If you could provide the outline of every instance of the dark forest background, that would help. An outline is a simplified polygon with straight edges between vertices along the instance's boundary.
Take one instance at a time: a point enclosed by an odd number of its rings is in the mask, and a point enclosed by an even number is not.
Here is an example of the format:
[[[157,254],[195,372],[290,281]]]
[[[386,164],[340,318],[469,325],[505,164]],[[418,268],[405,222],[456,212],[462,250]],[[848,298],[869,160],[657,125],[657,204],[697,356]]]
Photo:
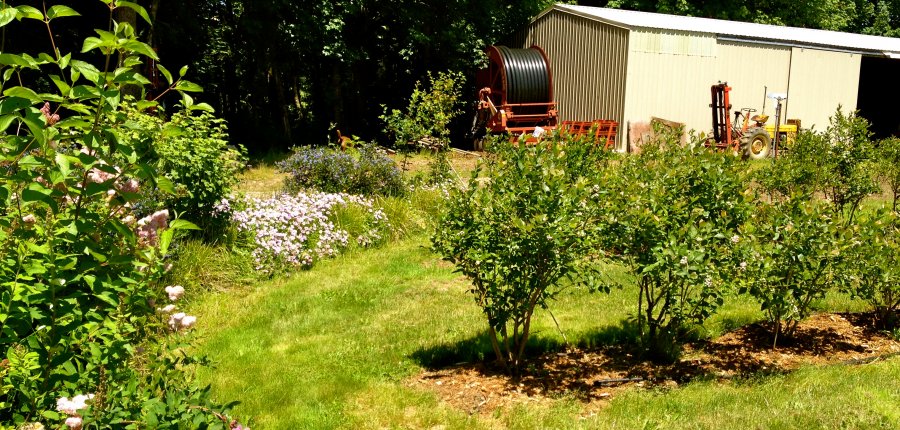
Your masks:
[[[203,85],[205,92],[197,98],[214,106],[219,116],[228,119],[232,141],[247,146],[253,154],[280,151],[294,145],[325,142],[333,124],[346,135],[357,135],[364,139],[381,139],[383,107],[402,107],[417,81],[424,79],[428,71],[456,70],[471,78],[483,62],[483,47],[502,41],[525,26],[531,18],[554,2],[546,0],[184,0],[175,1],[139,0],[156,22],[153,27],[125,11],[116,19],[133,23],[141,33],[141,37],[158,51],[163,64],[172,70],[189,65],[188,78]],[[723,0],[707,1],[685,0],[599,0],[577,2],[580,4],[889,36],[900,37],[900,0]],[[69,20],[66,26],[57,26],[58,40],[71,44],[60,49],[81,51],[77,44],[97,26],[104,26],[109,12],[98,2],[78,0],[53,0],[51,4],[66,4],[78,10],[86,19]],[[45,28],[30,22],[15,22],[3,28],[0,52],[47,52]],[[40,1],[5,1],[10,5],[29,4],[40,7]],[[475,94],[471,81],[465,91]]]

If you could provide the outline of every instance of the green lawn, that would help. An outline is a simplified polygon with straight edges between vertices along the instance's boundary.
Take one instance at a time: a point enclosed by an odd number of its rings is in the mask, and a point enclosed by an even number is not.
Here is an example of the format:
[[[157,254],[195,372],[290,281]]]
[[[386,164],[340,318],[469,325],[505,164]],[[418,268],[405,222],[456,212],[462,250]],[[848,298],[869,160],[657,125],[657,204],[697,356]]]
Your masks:
[[[479,359],[490,354],[481,314],[466,291],[466,282],[424,247],[428,241],[420,235],[375,250],[358,250],[295,275],[229,291],[213,291],[194,301],[191,311],[199,315],[200,350],[210,356],[216,367],[200,375],[220,400],[241,400],[234,413],[242,418],[252,417],[253,429],[402,428],[447,429],[494,428],[642,428],[763,429],[900,428],[900,358],[866,365],[805,368],[786,376],[767,376],[723,383],[702,380],[665,391],[634,389],[616,398],[596,415],[589,415],[574,397],[564,396],[549,403],[498,410],[488,416],[471,415],[442,403],[434,393],[410,386],[408,379],[425,368]],[[551,307],[572,343],[590,345],[628,335],[617,328],[635,305],[633,291],[614,290],[609,296],[569,289]],[[760,318],[756,305],[735,297],[705,327],[711,335]],[[536,315],[534,345],[538,348],[552,348],[564,342],[549,315],[545,312]],[[857,309],[859,304],[844,297],[832,297],[820,305],[837,310]]]

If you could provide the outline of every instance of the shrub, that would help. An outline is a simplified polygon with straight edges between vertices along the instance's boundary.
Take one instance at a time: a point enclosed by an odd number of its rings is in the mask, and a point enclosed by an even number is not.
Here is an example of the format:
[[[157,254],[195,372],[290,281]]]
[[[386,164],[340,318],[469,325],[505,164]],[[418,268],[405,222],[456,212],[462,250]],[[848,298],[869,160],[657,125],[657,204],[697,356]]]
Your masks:
[[[151,48],[138,40],[131,25],[111,22],[108,30],[85,40],[83,51],[102,55],[112,67],[101,70],[70,53],[56,52],[34,56],[4,53],[0,62],[0,236],[0,353],[3,357],[0,374],[0,423],[19,427],[45,421],[48,427],[63,427],[119,428],[129,426],[215,427],[228,425],[209,411],[228,409],[211,402],[206,391],[192,386],[192,370],[198,362],[178,343],[190,340],[188,330],[197,320],[178,311],[173,315],[157,311],[155,304],[184,294],[178,287],[165,290],[159,281],[175,230],[192,226],[183,220],[170,220],[169,210],[142,211],[135,205],[151,187],[168,188],[152,166],[142,162],[138,151],[125,137],[126,129],[141,127],[127,122],[121,99],[124,85],[141,86],[147,81],[133,70],[145,56],[156,57]],[[56,20],[78,15],[71,8],[57,4],[43,12],[31,6],[10,7],[3,5],[0,28],[14,18],[36,20],[52,35]],[[38,93],[23,85],[33,78],[53,83],[55,93]],[[136,4],[125,2],[101,2],[113,12],[118,7],[130,7],[144,17],[147,13]],[[171,91],[190,91],[197,86],[181,79],[171,83]],[[144,109],[156,106],[155,102],[144,102]]]
[[[868,124],[866,120],[853,114],[845,115],[839,107],[830,119],[830,124],[824,133],[808,132],[801,133],[789,152],[781,159],[776,160],[771,167],[760,171],[760,181],[769,192],[786,198],[796,194],[810,194],[820,191],[830,203],[833,211],[847,223],[851,222],[864,198],[879,190],[873,178],[870,160],[874,149],[869,137]]]
[[[313,190],[330,193],[344,193],[371,196],[376,195],[400,195],[405,191],[402,174],[394,162],[371,145],[363,145],[354,152],[343,152],[321,147],[297,147],[289,158],[277,164],[281,171],[289,174],[284,187],[290,192],[297,192],[305,190]]]
[[[895,212],[885,213],[878,210],[870,213],[862,214],[847,233],[850,244],[846,269],[839,272],[850,293],[865,300],[871,305],[882,327],[890,330],[897,325],[896,314],[900,306],[900,226]]]
[[[608,175],[609,191],[597,195],[597,204],[603,208],[601,243],[612,259],[622,261],[637,281],[639,297],[637,315],[646,345],[654,359],[670,360],[677,355],[679,330],[688,322],[702,323],[721,305],[727,288],[723,279],[729,271],[723,269],[734,264],[730,258],[731,248],[742,239],[738,234],[738,228],[748,216],[749,208],[744,192],[746,185],[739,159],[729,154],[717,153],[700,146],[680,146],[679,133],[661,133],[643,146],[640,154],[626,156],[619,168]]]
[[[380,118],[385,124],[385,130],[389,136],[393,137],[397,146],[403,148],[416,147],[421,139],[430,138],[436,139],[441,147],[447,147],[450,132],[448,127],[452,119],[460,113],[458,106],[463,76],[458,72],[440,72],[436,77],[429,72],[428,76],[429,82],[427,88],[422,88],[421,82],[417,82],[405,110],[389,109],[383,105],[384,113]]]
[[[144,160],[163,173],[164,177],[173,184],[174,194],[158,193],[150,196],[142,203],[151,207],[161,204],[194,221],[202,227],[208,238],[218,237],[225,229],[228,220],[219,217],[214,209],[215,205],[224,198],[228,197],[237,181],[238,173],[245,167],[246,157],[243,147],[232,147],[228,145],[225,121],[205,111],[198,113],[187,110],[181,110],[174,113],[168,121],[163,120],[161,108],[157,108],[155,116],[130,107],[127,111],[128,137],[132,140]]]
[[[742,228],[742,236],[746,238],[741,253],[743,260],[739,265],[740,293],[748,292],[759,301],[768,321],[771,325],[774,347],[780,337],[789,338],[793,336],[800,321],[811,313],[813,301],[822,297],[836,284],[836,276],[847,256],[844,244],[840,239],[838,223],[831,214],[810,198],[792,198],[770,204],[761,203],[758,209]]]
[[[441,217],[432,240],[434,250],[456,265],[456,269],[472,281],[472,294],[488,320],[488,331],[497,360],[514,371],[518,371],[531,328],[531,319],[536,307],[545,307],[565,279],[577,285],[587,283],[592,279],[585,275],[593,268],[587,258],[592,249],[590,232],[594,224],[587,205],[600,163],[606,157],[602,149],[585,142],[546,141],[535,147],[517,147],[500,140],[489,158],[479,164],[465,188],[451,191],[447,212]],[[478,177],[483,170],[485,177]]]
[[[892,200],[892,208],[895,212],[898,211],[898,199],[900,199],[900,138],[893,137],[880,141],[875,156],[876,158],[878,178],[886,184],[891,192]]]
[[[332,257],[350,245],[367,246],[381,242],[389,228],[388,222],[382,211],[374,207],[371,200],[354,195],[313,192],[290,195],[286,194],[267,199],[250,199],[243,204],[244,208],[233,211],[233,219],[240,230],[250,235],[252,251],[258,269],[268,272],[295,267],[311,267],[318,259]]]

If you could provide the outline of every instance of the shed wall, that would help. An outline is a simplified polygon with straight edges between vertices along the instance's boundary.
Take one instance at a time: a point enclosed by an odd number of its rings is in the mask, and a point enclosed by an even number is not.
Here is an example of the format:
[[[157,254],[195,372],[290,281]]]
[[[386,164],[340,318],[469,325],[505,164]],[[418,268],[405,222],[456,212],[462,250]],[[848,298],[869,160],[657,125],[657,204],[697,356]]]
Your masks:
[[[533,23],[529,28],[524,47],[537,45],[544,49],[550,60],[553,74],[554,94],[562,120],[587,121],[597,119],[612,119],[622,123],[624,118],[626,71],[628,52],[628,30],[559,11],[552,11]]]
[[[841,105],[845,114],[857,109],[857,102],[859,85],[861,56],[857,54],[817,50],[805,48],[792,48],[790,84],[786,109],[786,118],[800,118],[803,128],[810,128],[814,126],[817,131],[824,131],[827,127],[837,107]]]
[[[625,120],[632,123],[647,121],[654,117],[685,123],[688,129],[704,130],[710,128],[709,86],[717,80],[715,71],[718,48],[715,37],[705,34],[674,31],[636,29],[631,31],[631,36],[626,89]]]
[[[765,102],[765,113],[771,117],[770,123],[774,124],[775,110],[770,99],[766,98],[767,93],[787,93],[791,63],[791,49],[787,47],[739,42],[719,41],[719,59],[716,79],[708,85],[721,81],[727,81],[732,88],[730,95],[732,111],[747,108],[756,109],[756,113],[762,113]],[[711,111],[707,106],[705,113],[707,120],[706,127],[699,130],[711,130]]]

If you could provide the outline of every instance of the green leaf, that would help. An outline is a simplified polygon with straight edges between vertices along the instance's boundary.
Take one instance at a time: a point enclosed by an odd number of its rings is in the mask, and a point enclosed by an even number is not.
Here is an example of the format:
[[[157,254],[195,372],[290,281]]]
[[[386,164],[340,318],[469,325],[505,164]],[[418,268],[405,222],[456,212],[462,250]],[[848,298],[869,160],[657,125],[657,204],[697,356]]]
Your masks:
[[[160,234],[159,239],[159,248],[161,253],[164,254],[168,253],[168,249],[171,243],[174,236],[174,229],[167,229]]]
[[[99,47],[105,46],[104,42],[100,39],[96,37],[88,37],[84,40],[81,53],[85,53],[88,52]]]
[[[156,60],[160,59],[156,53],[148,44],[134,40],[132,40],[123,44],[124,48],[136,53],[141,54],[152,59]]]
[[[69,53],[64,56],[62,56],[59,60],[59,65],[60,69],[64,69],[67,68],[71,60],[71,53]]]
[[[7,115],[3,116],[0,116],[0,134],[1,134],[7,130],[15,119],[18,118],[14,115]]]
[[[201,230],[198,226],[188,221],[181,219],[176,219],[171,221],[170,225],[170,229],[179,230]]]
[[[130,2],[126,1],[116,1],[116,7],[125,7],[129,8],[133,10],[140,16],[149,24],[153,24],[147,11],[141,6],[135,3]]]
[[[80,14],[76,11],[70,7],[62,5],[53,5],[47,12],[47,18],[51,19],[63,17],[80,16]]]
[[[181,80],[176,83],[174,88],[179,91],[192,92],[202,92],[203,88],[199,85],[189,81]]]
[[[63,96],[68,96],[71,90],[71,87],[58,75],[49,75],[50,78],[54,83],[60,91]]]
[[[4,65],[13,66],[30,67],[30,64],[22,56],[8,53],[0,53],[0,64]]]
[[[60,171],[64,177],[67,177],[71,171],[70,163],[67,156],[61,153],[56,153],[55,160],[58,166]]]
[[[184,65],[180,70],[179,72],[179,76],[181,77],[185,76],[188,70],[188,65]]]
[[[175,187],[171,180],[162,176],[156,178],[157,189],[158,187],[160,190],[169,194],[175,194]]]
[[[58,412],[50,410],[44,410],[41,414],[42,416],[48,420],[53,421],[60,421],[62,420],[61,416]]]
[[[0,10],[0,28],[8,24],[12,21],[17,17],[17,9],[11,7]]]
[[[46,144],[46,138],[44,134],[44,125],[42,122],[38,122],[35,118],[27,116],[22,118],[35,140],[42,146]]]
[[[18,97],[11,97],[0,100],[0,115],[4,115],[9,114],[15,112],[32,105],[32,102],[27,99]]]
[[[25,247],[32,251],[36,253],[45,255],[49,253],[49,249],[47,245],[40,245],[40,246],[34,243],[29,241],[30,242],[25,242]]]
[[[189,109],[194,110],[196,110],[214,113],[215,111],[213,107],[207,103],[199,103],[195,105],[194,105]]]
[[[34,7],[25,5],[15,7],[19,12],[20,18],[34,19],[43,21],[44,17],[43,13],[38,9]]]
[[[39,103],[43,101],[37,94],[36,92],[28,88],[20,86],[16,86],[8,89],[3,92],[4,95],[10,97],[17,97],[27,99],[33,104]]]
[[[72,92],[72,96],[79,99],[88,99],[99,98],[101,95],[100,91],[95,87],[93,86],[78,85],[73,88]]]
[[[39,190],[31,188],[27,188],[21,192],[21,197],[23,202],[41,202],[46,204],[52,208],[55,212],[57,207],[56,203],[50,196],[50,191]]]
[[[81,74],[92,83],[96,83],[99,79],[100,71],[96,67],[89,63],[83,61],[77,60],[72,60],[71,65],[73,70]]]
[[[172,75],[165,67],[160,64],[155,65],[157,66],[158,70],[162,73],[166,80],[168,85],[172,85],[173,81]]]

